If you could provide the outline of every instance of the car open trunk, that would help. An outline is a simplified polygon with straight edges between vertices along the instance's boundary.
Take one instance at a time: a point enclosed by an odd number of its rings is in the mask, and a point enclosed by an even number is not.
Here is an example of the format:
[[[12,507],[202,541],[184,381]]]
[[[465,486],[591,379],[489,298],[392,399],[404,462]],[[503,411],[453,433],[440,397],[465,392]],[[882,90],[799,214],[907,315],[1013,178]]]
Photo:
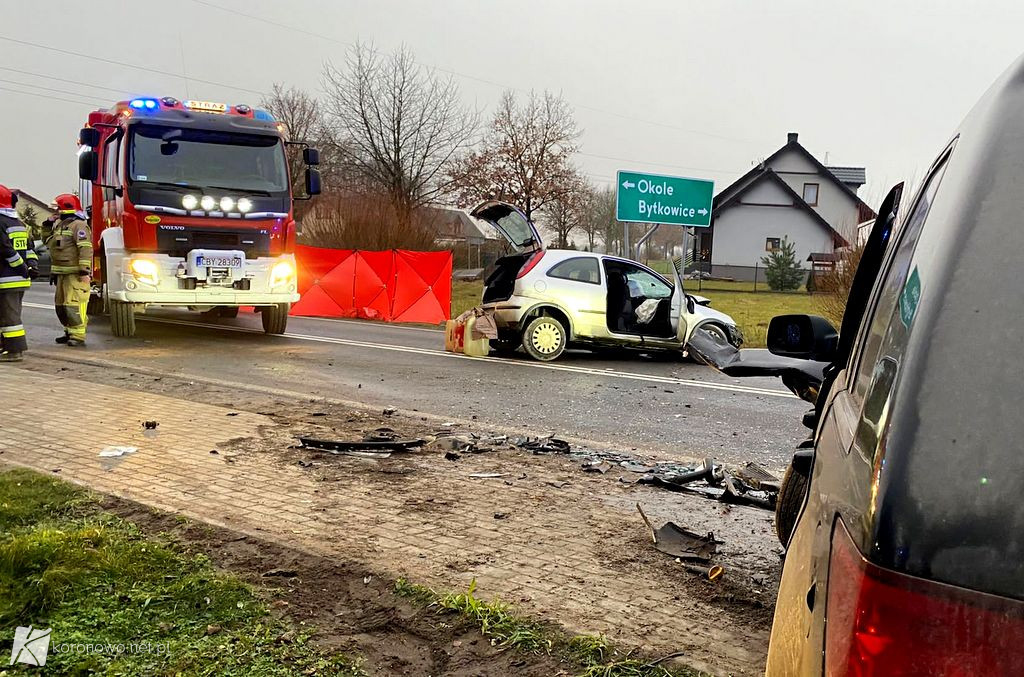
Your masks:
[[[489,274],[484,283],[483,303],[490,303],[508,300],[513,293],[517,276],[522,267],[531,256],[532,253],[518,253],[499,258],[495,263],[495,269]]]

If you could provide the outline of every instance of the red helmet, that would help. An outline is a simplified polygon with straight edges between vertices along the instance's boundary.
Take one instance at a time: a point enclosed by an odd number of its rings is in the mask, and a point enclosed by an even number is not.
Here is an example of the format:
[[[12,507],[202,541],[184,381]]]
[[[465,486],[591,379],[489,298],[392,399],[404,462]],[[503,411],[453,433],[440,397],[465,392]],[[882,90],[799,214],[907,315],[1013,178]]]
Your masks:
[[[6,209],[13,208],[17,200],[16,194],[5,186],[0,185],[0,209]]]
[[[81,211],[81,203],[77,195],[71,194],[60,194],[55,199],[57,210],[60,214],[72,213]]]

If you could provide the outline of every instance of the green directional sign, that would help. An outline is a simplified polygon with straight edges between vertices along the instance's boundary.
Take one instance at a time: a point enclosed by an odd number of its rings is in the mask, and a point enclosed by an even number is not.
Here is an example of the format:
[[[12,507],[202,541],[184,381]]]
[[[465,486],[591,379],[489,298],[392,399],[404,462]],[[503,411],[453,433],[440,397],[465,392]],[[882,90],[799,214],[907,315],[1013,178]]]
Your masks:
[[[619,170],[617,174],[617,202],[616,217],[618,221],[703,227],[710,226],[714,186],[714,182],[709,180],[668,176]]]

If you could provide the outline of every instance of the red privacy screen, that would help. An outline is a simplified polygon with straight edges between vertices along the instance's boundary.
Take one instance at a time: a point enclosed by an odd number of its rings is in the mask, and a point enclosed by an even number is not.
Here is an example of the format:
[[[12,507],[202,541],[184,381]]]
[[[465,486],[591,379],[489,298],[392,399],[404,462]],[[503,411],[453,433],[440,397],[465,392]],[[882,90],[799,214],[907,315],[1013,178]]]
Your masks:
[[[402,250],[370,251],[330,249],[298,245],[295,252],[298,270],[298,290],[302,298],[291,307],[291,316],[350,317],[395,322],[440,323],[450,318],[452,255],[450,251],[420,252]]]

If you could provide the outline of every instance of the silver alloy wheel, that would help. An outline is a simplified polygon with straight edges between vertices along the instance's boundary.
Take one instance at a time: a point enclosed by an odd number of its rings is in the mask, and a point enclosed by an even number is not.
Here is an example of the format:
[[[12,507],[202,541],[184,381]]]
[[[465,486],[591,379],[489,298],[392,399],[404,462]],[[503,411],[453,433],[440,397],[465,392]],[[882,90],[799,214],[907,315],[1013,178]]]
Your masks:
[[[698,328],[706,331],[719,343],[724,346],[729,344],[729,340],[728,336],[723,328],[716,324],[712,324],[708,324],[702,325]]]
[[[558,351],[564,340],[562,327],[556,322],[549,319],[535,325],[530,336],[530,342],[535,351],[543,355],[549,355]]]

